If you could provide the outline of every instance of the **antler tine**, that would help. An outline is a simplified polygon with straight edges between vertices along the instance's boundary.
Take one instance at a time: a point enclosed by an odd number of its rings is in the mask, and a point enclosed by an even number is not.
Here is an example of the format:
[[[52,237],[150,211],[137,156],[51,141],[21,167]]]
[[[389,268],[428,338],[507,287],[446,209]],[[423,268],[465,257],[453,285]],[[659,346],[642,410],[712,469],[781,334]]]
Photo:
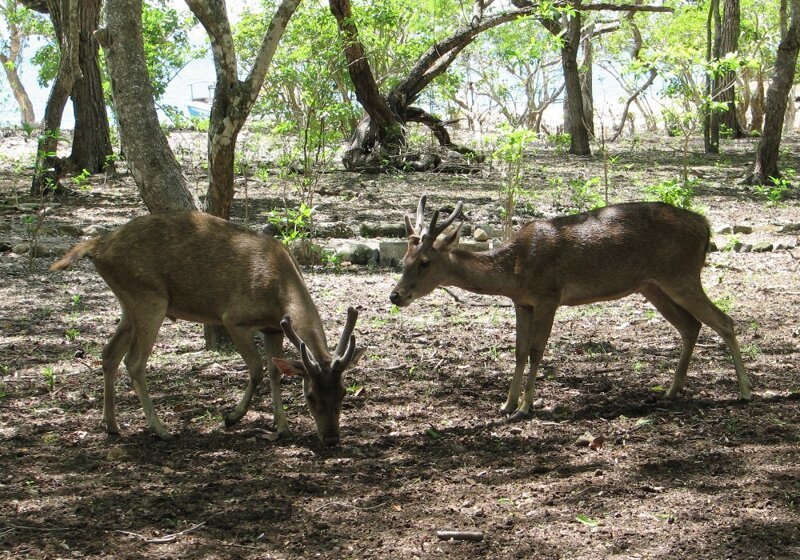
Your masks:
[[[302,361],[308,373],[312,373],[321,374],[322,370],[319,364],[314,357],[312,352],[308,349],[306,344],[302,341],[299,348]]]
[[[455,219],[461,215],[461,210],[463,205],[463,201],[459,201],[456,206],[454,210],[440,226],[434,231],[433,231],[432,235],[437,236],[443,232]],[[433,230],[433,223],[430,229]]]
[[[422,195],[419,201],[417,209],[416,218],[416,226],[413,231],[418,235],[422,235],[422,231],[424,222],[424,212],[427,199],[426,195]]]
[[[353,331],[358,317],[358,312],[354,307],[349,307],[347,313],[347,320],[335,352],[335,356],[338,357],[342,356],[347,349]]]
[[[299,350],[304,343],[296,333],[293,328],[289,315],[285,315],[281,321],[280,324],[283,331],[288,340]]]
[[[355,353],[356,345],[355,336],[351,335],[346,349],[343,355],[338,355],[332,360],[331,367],[333,369],[341,371],[350,363]]]

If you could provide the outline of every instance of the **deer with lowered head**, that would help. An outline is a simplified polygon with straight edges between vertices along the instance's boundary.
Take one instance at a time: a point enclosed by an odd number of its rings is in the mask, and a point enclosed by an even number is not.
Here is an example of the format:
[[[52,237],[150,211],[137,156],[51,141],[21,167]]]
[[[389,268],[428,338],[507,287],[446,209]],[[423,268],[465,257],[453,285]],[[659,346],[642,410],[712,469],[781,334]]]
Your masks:
[[[689,363],[702,324],[708,325],[721,336],[733,358],[741,399],[751,399],[751,385],[743,364],[732,319],[711,302],[702,288],[701,277],[710,238],[709,226],[705,218],[693,212],[659,202],[641,202],[616,204],[580,214],[533,221],[524,226],[504,244],[488,251],[474,252],[458,247],[461,223],[445,235],[441,235],[461,213],[462,201],[442,223],[438,223],[439,211],[435,212],[429,225],[424,222],[426,199],[423,195],[418,204],[415,226],[405,217],[408,242],[402,277],[389,295],[391,302],[402,307],[442,286],[456,286],[475,293],[507,296],[513,301],[516,314],[516,364],[507,400],[500,410],[515,419],[530,415],[534,395],[536,374],[551,330],[557,308],[618,299],[636,293],[643,295],[680,333],[682,345],[677,367],[667,397],[674,397],[684,388]],[[521,402],[520,397],[523,377],[528,361],[530,368]]]
[[[302,375],[304,395],[323,445],[336,445],[339,440],[339,417],[345,390],[342,380],[343,372],[359,360],[365,350],[356,348],[353,334],[358,312],[350,307],[346,324],[333,356],[329,351],[321,320],[295,260],[278,240],[202,212],[171,212],[139,217],[107,234],[76,245],[49,270],[63,270],[87,254],[120,303],[123,314],[113,336],[101,352],[104,381],[103,422],[108,433],[120,433],[115,416],[115,376],[123,357],[150,429],[163,440],[172,437],[157,416],[148,393],[145,377],[146,363],[165,317],[225,326],[249,370],[249,380],[243,397],[236,407],[224,416],[226,426],[238,422],[249,408],[254,393],[265,372],[254,338],[257,332],[263,333],[277,433],[284,437],[289,431],[280,389],[280,375]],[[299,349],[301,361],[279,358],[284,335]]]

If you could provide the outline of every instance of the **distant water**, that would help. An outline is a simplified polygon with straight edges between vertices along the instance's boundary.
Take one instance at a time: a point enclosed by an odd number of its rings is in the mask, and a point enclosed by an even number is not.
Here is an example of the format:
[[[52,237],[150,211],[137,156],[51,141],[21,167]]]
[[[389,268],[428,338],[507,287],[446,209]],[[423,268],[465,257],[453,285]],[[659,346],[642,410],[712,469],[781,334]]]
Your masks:
[[[215,80],[213,62],[209,57],[192,61],[175,76],[168,86],[160,104],[175,106],[188,117],[187,105],[191,100],[193,90],[196,97],[199,93],[208,94],[208,86],[214,84]],[[33,104],[37,121],[41,123],[49,94],[49,89],[42,88],[37,82],[35,69],[22,66],[21,77]],[[6,79],[3,75],[0,79],[0,126],[13,126],[20,124],[20,112]],[[74,129],[74,116],[71,102],[67,102],[62,119],[62,129]],[[165,115],[159,110],[159,117],[165,121]]]

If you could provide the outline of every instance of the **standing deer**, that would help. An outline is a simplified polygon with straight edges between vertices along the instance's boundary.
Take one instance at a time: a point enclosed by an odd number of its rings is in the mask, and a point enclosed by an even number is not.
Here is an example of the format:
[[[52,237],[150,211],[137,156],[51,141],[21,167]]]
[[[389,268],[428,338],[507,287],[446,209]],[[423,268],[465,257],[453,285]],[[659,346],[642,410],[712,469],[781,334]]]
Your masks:
[[[402,277],[390,294],[391,303],[406,306],[440,286],[456,286],[475,293],[507,296],[514,302],[516,316],[516,365],[507,399],[501,410],[516,419],[530,415],[534,394],[536,373],[550,333],[557,308],[622,298],[634,293],[641,293],[681,334],[682,346],[677,368],[666,396],[673,397],[683,390],[689,363],[702,322],[714,329],[725,341],[734,361],[741,399],[751,399],[751,386],[742,361],[732,319],[710,301],[702,288],[701,276],[710,236],[707,220],[698,214],[663,203],[647,202],[618,204],[579,214],[530,222],[506,242],[493,250],[474,252],[458,248],[460,224],[445,236],[439,237],[461,212],[461,201],[443,223],[437,224],[439,212],[435,212],[429,225],[424,225],[425,195],[418,204],[415,226],[405,217],[408,242]],[[523,374],[530,359],[530,369],[521,404],[519,400]]]
[[[232,411],[225,415],[225,424],[229,426],[239,421],[248,410],[255,390],[263,378],[263,365],[253,337],[259,331],[263,334],[268,362],[275,423],[279,436],[290,433],[281,398],[280,375],[302,375],[305,399],[315,421],[319,438],[326,445],[336,445],[339,440],[339,415],[345,391],[342,381],[342,373],[359,360],[365,350],[356,348],[353,333],[358,312],[350,307],[347,321],[334,355],[330,355],[320,317],[295,261],[279,241],[204,213],[194,212],[176,212],[138,217],[108,234],[76,245],[60,260],[51,265],[50,270],[63,270],[88,253],[92,256],[96,268],[117,298],[122,308],[122,316],[116,331],[101,353],[104,382],[103,421],[108,432],[118,434],[120,430],[115,417],[115,376],[123,356],[149,426],[162,440],[171,437],[158,418],[147,390],[145,367],[164,317],[225,326],[249,370],[249,381],[242,399]],[[302,360],[293,361],[279,358],[284,335],[299,349]]]

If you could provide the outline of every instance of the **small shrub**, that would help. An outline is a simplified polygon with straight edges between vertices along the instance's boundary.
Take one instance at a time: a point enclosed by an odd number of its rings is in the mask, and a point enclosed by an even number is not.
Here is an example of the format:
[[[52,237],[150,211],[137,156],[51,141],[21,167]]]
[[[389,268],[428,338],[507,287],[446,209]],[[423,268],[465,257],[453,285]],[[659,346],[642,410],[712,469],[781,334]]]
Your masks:
[[[682,182],[678,180],[668,180],[654,185],[646,186],[643,190],[650,200],[660,201],[680,208],[693,209],[693,202],[695,193],[692,187],[693,181]]]

